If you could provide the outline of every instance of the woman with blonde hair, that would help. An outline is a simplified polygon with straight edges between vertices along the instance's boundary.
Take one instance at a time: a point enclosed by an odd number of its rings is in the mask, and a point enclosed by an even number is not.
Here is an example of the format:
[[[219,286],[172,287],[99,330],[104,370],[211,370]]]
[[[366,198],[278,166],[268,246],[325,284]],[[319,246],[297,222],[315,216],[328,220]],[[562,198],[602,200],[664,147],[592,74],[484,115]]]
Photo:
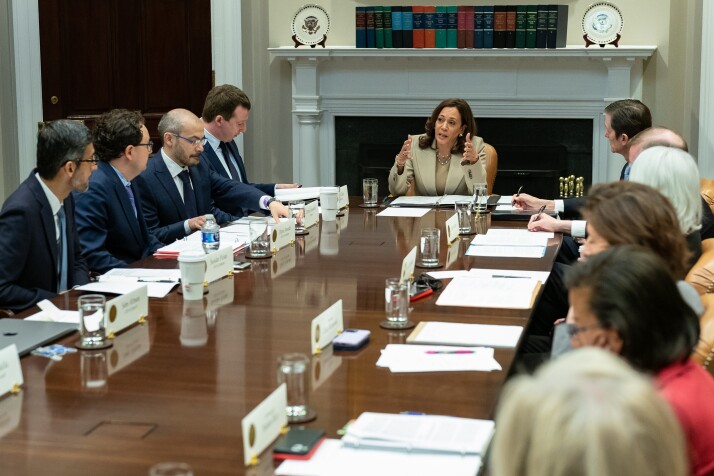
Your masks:
[[[519,376],[508,383],[500,402],[496,419],[496,432],[490,455],[490,473],[495,476],[565,476],[580,475],[677,476],[687,474],[686,454],[683,434],[672,411],[646,378],[635,371],[619,358],[600,349],[590,348],[573,352],[543,367],[533,376]]]

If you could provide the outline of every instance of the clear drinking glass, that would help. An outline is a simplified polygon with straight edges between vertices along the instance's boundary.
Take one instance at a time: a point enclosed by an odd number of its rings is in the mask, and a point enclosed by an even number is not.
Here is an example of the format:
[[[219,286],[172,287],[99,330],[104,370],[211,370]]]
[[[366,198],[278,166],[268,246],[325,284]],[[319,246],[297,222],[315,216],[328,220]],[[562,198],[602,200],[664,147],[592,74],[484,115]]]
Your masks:
[[[437,266],[439,262],[440,232],[439,228],[423,228],[421,231],[420,246],[421,256],[421,263],[427,266]]]
[[[473,187],[473,201],[476,211],[480,213],[487,211],[488,194],[487,183],[476,183]]]
[[[249,226],[250,245],[249,249],[251,257],[264,257],[270,255],[270,237],[268,223],[268,219],[259,219],[250,221]]]
[[[104,295],[94,294],[90,294],[79,297],[78,301],[78,305],[80,328],[80,346],[84,348],[103,348],[106,344],[106,326],[104,313],[105,299]]]
[[[473,202],[466,200],[455,201],[455,210],[457,214],[458,218],[459,228],[459,233],[464,234],[468,234],[472,232],[472,208]]]
[[[378,179],[374,178],[366,178],[362,180],[363,188],[363,199],[364,205],[371,206],[376,206],[378,199]]]
[[[296,233],[302,232],[306,229],[304,228],[305,206],[305,201],[290,201],[289,204],[290,217],[295,219],[295,229]]]
[[[306,355],[299,353],[289,353],[278,357],[277,380],[278,385],[285,383],[287,388],[287,403],[286,412],[289,422],[305,422],[316,418],[316,413],[310,409],[308,404],[309,388],[309,368],[310,363],[309,359]]]

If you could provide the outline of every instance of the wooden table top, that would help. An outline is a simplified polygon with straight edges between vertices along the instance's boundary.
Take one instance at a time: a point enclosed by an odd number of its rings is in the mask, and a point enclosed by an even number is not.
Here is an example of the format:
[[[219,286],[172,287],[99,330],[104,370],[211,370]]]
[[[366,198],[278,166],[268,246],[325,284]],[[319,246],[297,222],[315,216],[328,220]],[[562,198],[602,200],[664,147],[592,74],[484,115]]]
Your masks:
[[[331,438],[348,421],[366,411],[383,412],[413,411],[476,418],[490,418],[514,357],[514,350],[496,349],[495,356],[504,371],[396,374],[375,365],[381,349],[388,343],[404,343],[409,331],[385,331],[377,325],[384,319],[384,278],[398,276],[404,255],[418,243],[421,228],[435,225],[442,229],[441,262],[449,261],[444,269],[498,268],[550,270],[561,238],[550,239],[545,259],[476,258],[463,256],[471,237],[462,238],[447,249],[443,223],[454,211],[431,211],[422,218],[375,217],[378,210],[352,207],[337,222],[323,223],[269,260],[254,260],[253,267],[210,285],[204,301],[185,302],[175,290],[164,299],[150,299],[149,321],[118,335],[112,348],[103,351],[77,352],[57,362],[34,356],[21,358],[25,384],[20,394],[0,400],[0,465],[2,474],[105,475],[145,475],[153,464],[164,461],[184,461],[198,474],[271,474],[272,462],[269,453],[263,454],[258,468],[244,469],[240,420],[276,387],[277,356],[290,352],[310,353],[310,320],[338,300],[343,299],[345,327],[369,329],[372,333],[369,345],[357,352],[332,352],[330,348],[311,360],[313,387],[309,402],[319,417],[309,425],[324,429]],[[412,303],[411,320],[417,323],[424,320],[525,325],[530,311],[435,306],[435,296]],[[54,299],[59,308],[74,309],[78,292],[71,292]],[[177,261],[148,259],[137,264],[141,267],[177,267]],[[105,383],[93,381],[92,375],[106,373]],[[61,341],[69,346],[78,339],[76,334]],[[497,226],[525,226],[521,223],[493,223]]]

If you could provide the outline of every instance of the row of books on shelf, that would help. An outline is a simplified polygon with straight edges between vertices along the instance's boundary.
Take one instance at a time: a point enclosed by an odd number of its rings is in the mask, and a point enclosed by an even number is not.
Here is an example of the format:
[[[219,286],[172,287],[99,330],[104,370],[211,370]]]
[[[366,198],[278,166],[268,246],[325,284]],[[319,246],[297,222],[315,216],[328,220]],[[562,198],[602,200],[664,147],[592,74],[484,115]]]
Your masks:
[[[568,5],[531,5],[505,6],[394,6],[356,7],[356,48],[560,48],[566,45],[568,13]]]

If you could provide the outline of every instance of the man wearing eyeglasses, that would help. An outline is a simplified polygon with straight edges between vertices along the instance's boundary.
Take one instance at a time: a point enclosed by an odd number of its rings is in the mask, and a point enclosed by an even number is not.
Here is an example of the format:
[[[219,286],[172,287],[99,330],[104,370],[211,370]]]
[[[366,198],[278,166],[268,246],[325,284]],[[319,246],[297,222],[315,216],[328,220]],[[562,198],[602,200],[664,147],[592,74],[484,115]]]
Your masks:
[[[59,120],[47,123],[38,134],[37,147],[37,167],[23,183],[7,198],[0,213],[0,307],[16,311],[21,311],[74,286],[87,283],[89,279],[87,264],[82,255],[75,225],[75,204],[71,191],[82,192],[87,190],[89,178],[96,169],[91,135],[87,127],[77,121],[67,120]]]
[[[207,143],[202,156],[210,165],[213,170],[224,177],[255,186],[265,193],[274,196],[276,189],[287,188],[297,188],[299,184],[276,184],[272,183],[256,184],[249,182],[243,160],[234,141],[234,139],[246,130],[251,103],[247,95],[240,89],[228,84],[214,87],[207,95],[202,113]]]
[[[218,224],[224,224],[239,218],[243,215],[242,209],[261,210],[271,214],[278,221],[281,216],[288,216],[289,210],[281,203],[253,186],[227,179],[212,171],[206,161],[201,160],[205,142],[203,124],[196,115],[186,109],[174,109],[164,115],[158,125],[159,132],[163,141],[163,146],[159,153],[152,157],[146,170],[136,181],[142,193],[142,206],[149,230],[162,242],[169,243],[186,236],[202,227],[207,213],[213,214]]]
[[[149,133],[139,112],[116,109],[102,114],[96,124],[93,136],[96,157],[99,161],[97,172],[90,179],[88,192],[75,195],[77,209],[76,222],[83,253],[92,271],[103,273],[114,268],[123,267],[151,254],[163,244],[150,234],[143,216],[139,188],[132,182],[146,167],[153,144],[149,139]]]

